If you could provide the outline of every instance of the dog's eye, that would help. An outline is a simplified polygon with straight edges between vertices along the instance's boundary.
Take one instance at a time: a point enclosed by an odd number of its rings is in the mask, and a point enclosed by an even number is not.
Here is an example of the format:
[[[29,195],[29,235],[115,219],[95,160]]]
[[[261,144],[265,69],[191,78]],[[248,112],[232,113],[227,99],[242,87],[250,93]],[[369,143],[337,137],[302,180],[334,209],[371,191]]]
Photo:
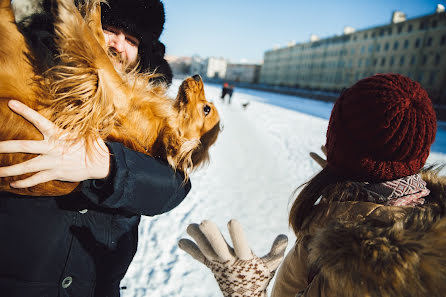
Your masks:
[[[211,110],[211,107],[208,105],[205,105],[203,108],[203,110],[206,117],[210,112]]]

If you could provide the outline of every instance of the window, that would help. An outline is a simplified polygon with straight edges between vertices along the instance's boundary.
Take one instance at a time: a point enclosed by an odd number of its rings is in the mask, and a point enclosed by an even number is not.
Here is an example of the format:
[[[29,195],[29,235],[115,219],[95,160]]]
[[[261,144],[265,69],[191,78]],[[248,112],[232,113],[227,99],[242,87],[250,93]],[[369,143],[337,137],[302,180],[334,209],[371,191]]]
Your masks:
[[[426,41],[426,46],[428,46],[428,47],[432,45],[432,37],[428,37],[428,39]]]
[[[368,50],[369,53],[372,53],[373,51],[374,46],[373,45],[369,45]]]
[[[422,60],[422,65],[425,65],[426,64],[428,59],[427,56],[428,55],[423,55]]]
[[[433,70],[430,74],[429,80],[429,84],[431,85],[434,84],[437,76],[437,73],[434,71]]]
[[[415,42],[415,48],[418,48],[420,45],[420,40],[418,37]]]
[[[392,55],[389,62],[389,66],[393,66],[394,62],[394,58]]]
[[[411,58],[410,64],[413,65],[415,65],[416,61],[416,57],[414,54]]]
[[[392,35],[392,28],[388,28],[388,35]]]
[[[411,23],[410,25],[409,23],[407,31],[408,32],[410,33],[411,32],[413,27]]]
[[[377,65],[377,61],[376,57],[373,61],[373,66],[376,66]]]
[[[380,65],[383,66],[385,65],[386,59],[384,56],[381,60],[381,61]]]
[[[404,49],[407,49],[409,46],[409,40],[406,39],[404,42]]]
[[[437,26],[437,20],[433,20],[432,23],[432,28],[436,28]]]
[[[380,36],[383,36],[384,34],[384,29],[381,29],[379,33]]]
[[[440,62],[440,56],[441,58],[440,54],[437,53],[435,57],[434,64],[434,66],[438,66]]]
[[[372,32],[371,36],[373,39],[376,35],[376,32],[374,32],[376,31]]]
[[[417,81],[420,83],[422,83],[423,77],[423,73],[421,72],[419,73],[418,73],[417,77]]]
[[[362,65],[362,59],[359,59],[358,62],[358,67],[361,67]]]
[[[399,35],[402,31],[403,26],[401,24],[399,27],[398,25],[397,32]]]
[[[390,43],[386,42],[384,48],[384,49],[386,52],[389,48],[389,44]]]
[[[368,34],[366,32],[364,35],[364,39],[367,39],[368,38]]]
[[[441,45],[445,45],[446,43],[446,35],[443,35],[441,38],[440,46]]]
[[[361,54],[364,54],[365,50],[365,46],[362,46],[361,49]]]
[[[403,66],[405,61],[405,57],[403,56],[401,56],[400,59],[399,63],[401,67],[402,66]]]
[[[376,47],[376,52],[379,52],[381,47],[380,48],[380,44],[377,44]]]
[[[393,50],[397,50],[399,46],[398,40],[397,42],[396,40],[393,46]]]
[[[427,29],[427,26],[425,22],[423,20],[421,23],[420,21],[419,29],[422,30]]]

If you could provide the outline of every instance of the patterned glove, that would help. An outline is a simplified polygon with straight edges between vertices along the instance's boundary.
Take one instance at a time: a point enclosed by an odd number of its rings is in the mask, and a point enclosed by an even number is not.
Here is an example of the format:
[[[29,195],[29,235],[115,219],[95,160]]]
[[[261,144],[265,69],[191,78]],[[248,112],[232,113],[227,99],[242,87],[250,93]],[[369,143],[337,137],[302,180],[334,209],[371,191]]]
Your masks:
[[[269,253],[262,258],[258,258],[251,250],[248,245],[240,223],[235,220],[231,220],[228,224],[228,229],[235,248],[230,247],[225,240],[216,225],[209,221],[203,221],[200,225],[196,224],[189,225],[186,232],[195,240],[197,244],[190,240],[182,238],[179,242],[179,247],[188,253],[194,258],[210,268],[219,285],[220,289],[225,297],[267,297],[266,289],[276,270],[283,258],[288,239],[285,235],[279,235],[275,240]]]

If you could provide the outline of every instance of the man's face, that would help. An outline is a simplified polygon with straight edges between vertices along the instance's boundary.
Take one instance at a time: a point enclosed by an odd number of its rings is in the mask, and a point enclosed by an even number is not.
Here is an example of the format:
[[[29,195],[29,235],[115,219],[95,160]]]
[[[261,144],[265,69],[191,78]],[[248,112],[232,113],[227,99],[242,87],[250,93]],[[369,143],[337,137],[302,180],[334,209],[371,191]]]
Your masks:
[[[136,64],[138,56],[138,47],[140,42],[139,39],[134,36],[128,34],[121,29],[112,26],[104,25],[103,30],[106,44],[109,49],[113,52],[119,56],[120,63],[124,63],[129,66],[133,66]]]

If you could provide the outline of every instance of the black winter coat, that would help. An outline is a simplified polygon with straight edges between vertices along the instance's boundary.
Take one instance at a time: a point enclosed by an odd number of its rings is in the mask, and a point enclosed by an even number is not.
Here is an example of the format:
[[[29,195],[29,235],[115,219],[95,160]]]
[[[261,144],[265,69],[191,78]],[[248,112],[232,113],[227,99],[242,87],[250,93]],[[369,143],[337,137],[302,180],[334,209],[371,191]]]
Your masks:
[[[113,157],[112,172],[106,180],[89,180],[82,183],[79,191],[60,197],[27,197],[6,193],[0,193],[0,296],[17,297],[54,297],[58,296],[85,297],[95,296],[100,297],[120,296],[119,285],[136,253],[138,237],[138,226],[141,214],[151,216],[164,213],[174,208],[185,198],[191,187],[190,183],[183,184],[183,175],[174,172],[168,165],[143,154],[132,151],[117,143],[107,143]]]

